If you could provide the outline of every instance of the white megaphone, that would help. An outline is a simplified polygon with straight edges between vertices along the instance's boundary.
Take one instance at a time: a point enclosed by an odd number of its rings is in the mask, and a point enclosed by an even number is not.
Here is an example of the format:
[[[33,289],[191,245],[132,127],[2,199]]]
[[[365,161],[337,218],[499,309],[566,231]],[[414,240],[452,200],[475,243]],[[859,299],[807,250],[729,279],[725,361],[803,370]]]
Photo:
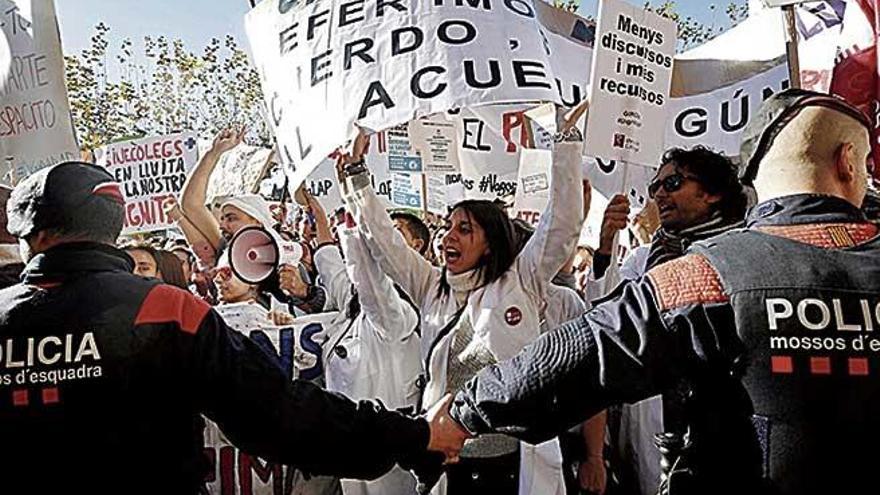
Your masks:
[[[264,281],[277,272],[281,264],[296,265],[302,259],[303,249],[299,243],[283,241],[277,234],[257,226],[250,226],[239,230],[231,240],[228,251],[230,268],[237,277],[248,284],[256,285]]]

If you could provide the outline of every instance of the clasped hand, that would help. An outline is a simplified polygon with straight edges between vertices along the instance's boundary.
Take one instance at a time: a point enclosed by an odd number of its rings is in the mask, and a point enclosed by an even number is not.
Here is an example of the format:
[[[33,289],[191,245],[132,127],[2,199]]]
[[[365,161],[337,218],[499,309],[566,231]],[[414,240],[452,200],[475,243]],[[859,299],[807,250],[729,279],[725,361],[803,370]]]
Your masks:
[[[428,450],[440,452],[445,455],[446,463],[454,463],[459,461],[459,454],[463,447],[465,441],[473,436],[454,419],[450,416],[449,409],[454,397],[448,393],[444,398],[439,401],[427,412],[426,417],[430,427],[430,438]]]

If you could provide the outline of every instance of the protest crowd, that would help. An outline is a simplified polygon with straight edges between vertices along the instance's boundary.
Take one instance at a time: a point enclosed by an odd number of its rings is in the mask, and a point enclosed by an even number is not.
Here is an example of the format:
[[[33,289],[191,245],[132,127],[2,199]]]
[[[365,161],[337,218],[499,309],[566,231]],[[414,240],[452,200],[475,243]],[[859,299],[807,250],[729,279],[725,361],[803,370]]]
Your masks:
[[[425,66],[403,80],[334,84],[329,52],[311,58],[312,84],[338,91],[367,88],[362,100],[329,103],[306,90],[283,103],[281,75],[261,74],[277,145],[265,149],[249,144],[249,122],[225,123],[213,137],[189,131],[110,144],[15,174],[0,191],[0,430],[9,458],[1,468],[5,494],[70,492],[348,495],[483,494],[752,494],[875,493],[871,449],[879,439],[880,386],[870,381],[880,343],[871,333],[880,323],[880,202],[875,171],[876,119],[857,98],[831,89],[757,85],[734,137],[692,133],[688,142],[663,138],[694,123],[695,106],[672,107],[694,87],[674,90],[673,68],[698,62],[674,56],[675,28],[655,14],[634,16],[622,0],[604,0],[598,26],[593,22],[594,59],[590,96],[565,103],[547,78],[552,66],[590,62],[511,60],[513,73],[489,63],[489,83],[472,59]],[[388,31],[393,57],[441,45],[424,39],[436,35],[451,53],[485,34],[495,15],[519,30],[542,9],[539,1],[511,0],[459,20],[441,0],[422,14],[447,19],[434,29]],[[247,18],[255,60],[269,65],[298,54],[332,14],[299,12],[290,2],[265,0]],[[406,1],[332,2],[338,28],[355,29],[410,9]],[[368,63],[383,57],[366,37],[344,44],[346,78],[368,77]],[[262,40],[260,16],[279,16],[281,49]],[[334,123],[304,145],[301,131],[322,117]],[[498,84],[519,97],[459,96],[479,89],[489,95]],[[640,58],[638,75],[622,70],[616,57]],[[755,78],[780,73],[778,65],[752,66]],[[600,79],[603,52],[618,63]]]

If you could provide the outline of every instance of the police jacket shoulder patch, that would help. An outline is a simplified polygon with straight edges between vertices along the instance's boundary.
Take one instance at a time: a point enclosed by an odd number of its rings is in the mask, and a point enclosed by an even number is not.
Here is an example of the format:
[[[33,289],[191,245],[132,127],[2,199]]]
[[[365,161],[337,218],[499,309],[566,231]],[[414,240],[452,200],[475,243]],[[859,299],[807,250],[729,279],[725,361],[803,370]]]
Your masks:
[[[206,303],[188,292],[173,286],[161,284],[154,287],[143,302],[135,321],[135,325],[162,323],[176,323],[183,332],[194,334],[211,307]]]
[[[650,270],[646,275],[654,288],[660,310],[664,311],[685,306],[714,303],[722,303],[728,301],[728,297],[724,291],[718,274],[705,257],[700,255],[691,254],[662,264]]]
[[[838,249],[856,246],[865,243],[878,235],[878,226],[871,223],[840,223],[838,224],[806,224],[765,226],[758,228],[759,231],[818,247],[829,249]]]

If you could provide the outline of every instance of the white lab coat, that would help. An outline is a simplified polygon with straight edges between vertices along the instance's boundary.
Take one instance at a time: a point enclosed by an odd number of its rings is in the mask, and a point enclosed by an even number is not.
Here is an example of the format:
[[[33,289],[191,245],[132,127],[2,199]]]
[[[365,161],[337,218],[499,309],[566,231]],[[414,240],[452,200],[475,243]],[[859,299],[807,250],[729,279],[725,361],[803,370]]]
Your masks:
[[[445,393],[448,356],[452,333],[439,334],[463,304],[474,330],[474,340],[490,351],[493,358],[499,361],[512,357],[540,335],[541,311],[547,298],[547,289],[552,279],[573,251],[583,220],[580,143],[562,143],[557,145],[551,171],[550,200],[535,233],[517,257],[510,269],[497,280],[477,289],[469,273],[446,276],[452,291],[450,297],[442,297],[439,292],[442,271],[429,263],[407,246],[401,235],[396,232],[383,206],[366,180],[351,180],[344,196],[348,207],[376,260],[389,277],[406,291],[419,308],[422,318],[422,336],[421,355],[427,366],[428,380],[421,404],[426,407],[442,398]],[[560,466],[556,473],[541,469],[543,464],[524,462],[522,472],[531,469],[531,484],[521,486],[520,494],[555,493],[555,488],[545,491],[544,486],[554,487],[561,478],[561,465],[558,444],[541,450],[551,457],[547,462]]]
[[[419,358],[418,314],[412,305],[400,297],[392,283],[372,260],[365,244],[357,232],[340,231],[340,239],[345,256],[345,262],[335,245],[324,246],[315,253],[315,262],[328,294],[327,305],[344,314],[355,288],[359,295],[361,310],[352,322],[341,315],[340,322],[324,347],[324,368],[327,390],[339,392],[355,400],[378,398],[388,409],[414,406],[418,398],[417,378],[421,373],[421,362]],[[343,494],[348,495],[410,495],[415,493],[415,480],[408,472],[396,467],[388,473],[373,481],[342,480]],[[345,351],[343,355],[333,351],[332,347],[337,342]]]

